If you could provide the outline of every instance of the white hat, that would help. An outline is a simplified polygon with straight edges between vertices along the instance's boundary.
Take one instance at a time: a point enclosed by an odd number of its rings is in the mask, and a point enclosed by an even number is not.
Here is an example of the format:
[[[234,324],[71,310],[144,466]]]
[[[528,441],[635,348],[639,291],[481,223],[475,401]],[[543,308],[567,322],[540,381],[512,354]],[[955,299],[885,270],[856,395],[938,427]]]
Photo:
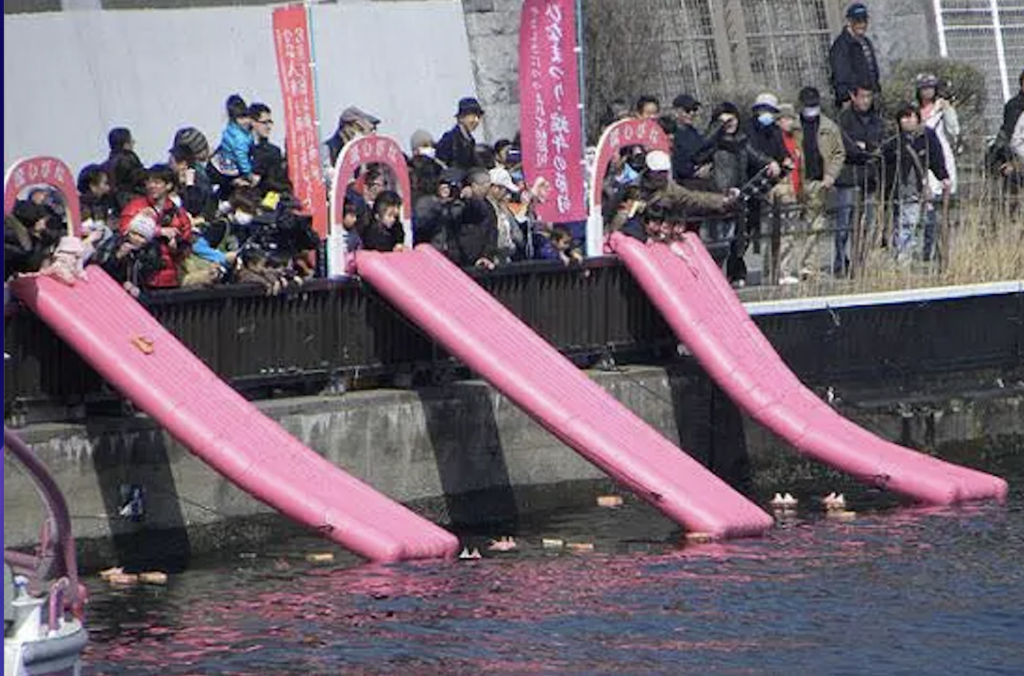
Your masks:
[[[513,180],[509,171],[502,167],[495,167],[489,171],[489,175],[492,185],[503,187],[514,193],[520,193],[519,188]]]
[[[671,159],[667,152],[659,150],[655,150],[647,153],[646,158],[646,165],[648,170],[656,172],[671,171]]]
[[[156,234],[157,228],[156,221],[148,209],[139,212],[130,220],[128,231],[137,233],[147,240],[153,239]]]
[[[771,109],[775,113],[779,113],[779,104],[778,99],[774,94],[768,93],[761,93],[756,97],[752,109],[763,108]]]

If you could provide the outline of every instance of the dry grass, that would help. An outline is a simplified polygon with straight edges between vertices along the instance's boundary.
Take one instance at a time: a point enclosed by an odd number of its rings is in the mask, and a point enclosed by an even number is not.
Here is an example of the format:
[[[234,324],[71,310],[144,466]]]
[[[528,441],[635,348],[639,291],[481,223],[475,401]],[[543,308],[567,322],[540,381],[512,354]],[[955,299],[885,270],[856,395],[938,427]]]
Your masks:
[[[877,245],[881,237],[876,235],[876,245],[867,247],[863,264],[852,279],[833,279],[827,275],[786,287],[766,285],[745,290],[742,294],[745,300],[777,298],[792,298],[902,290],[920,288],[1024,280],[1024,204],[1015,213],[1010,210],[1006,201],[994,195],[982,193],[963,199],[958,207],[951,208],[948,262],[944,265],[916,261],[908,265],[897,264],[890,251]],[[819,244],[820,261],[826,266],[832,254],[832,236],[828,233]]]

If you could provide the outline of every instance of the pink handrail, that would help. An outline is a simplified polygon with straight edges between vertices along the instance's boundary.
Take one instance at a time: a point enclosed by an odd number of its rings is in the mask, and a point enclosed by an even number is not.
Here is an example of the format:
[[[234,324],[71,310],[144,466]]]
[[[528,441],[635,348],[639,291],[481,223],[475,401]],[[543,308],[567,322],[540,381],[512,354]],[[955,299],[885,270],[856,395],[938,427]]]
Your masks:
[[[69,588],[67,603],[79,614],[84,600],[84,590],[79,583],[75,545],[71,530],[71,522],[66,500],[48,469],[35,452],[20,437],[4,427],[4,445],[26,469],[47,509],[49,526],[45,530],[52,538],[44,537],[38,553],[34,555],[4,549],[4,560],[14,568],[27,575],[31,584],[38,588],[47,580],[57,577],[65,580],[64,586],[59,579],[54,588]],[[51,617],[53,617],[53,600],[51,596]]]

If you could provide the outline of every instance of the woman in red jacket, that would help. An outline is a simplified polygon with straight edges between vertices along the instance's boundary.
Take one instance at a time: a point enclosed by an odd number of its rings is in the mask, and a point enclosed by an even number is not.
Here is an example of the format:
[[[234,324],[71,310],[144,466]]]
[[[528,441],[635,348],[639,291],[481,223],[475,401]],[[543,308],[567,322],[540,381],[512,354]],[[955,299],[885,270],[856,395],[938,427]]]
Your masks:
[[[162,266],[145,281],[146,288],[177,288],[180,283],[181,264],[190,252],[192,221],[174,194],[177,178],[174,171],[167,164],[157,164],[147,169],[146,186],[146,195],[135,198],[127,204],[121,214],[120,231],[125,234],[132,230],[132,224],[135,219],[151,219],[156,225],[154,237],[159,240]]]

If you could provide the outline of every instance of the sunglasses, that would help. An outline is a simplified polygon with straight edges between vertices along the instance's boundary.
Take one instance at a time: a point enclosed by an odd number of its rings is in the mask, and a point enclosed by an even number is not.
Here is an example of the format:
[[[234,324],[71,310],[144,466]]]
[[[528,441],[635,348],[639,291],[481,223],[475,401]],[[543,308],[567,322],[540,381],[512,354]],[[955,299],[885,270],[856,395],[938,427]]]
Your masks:
[[[271,119],[265,119],[263,120],[256,120],[257,123],[262,124],[266,124],[271,125],[275,122]]]

